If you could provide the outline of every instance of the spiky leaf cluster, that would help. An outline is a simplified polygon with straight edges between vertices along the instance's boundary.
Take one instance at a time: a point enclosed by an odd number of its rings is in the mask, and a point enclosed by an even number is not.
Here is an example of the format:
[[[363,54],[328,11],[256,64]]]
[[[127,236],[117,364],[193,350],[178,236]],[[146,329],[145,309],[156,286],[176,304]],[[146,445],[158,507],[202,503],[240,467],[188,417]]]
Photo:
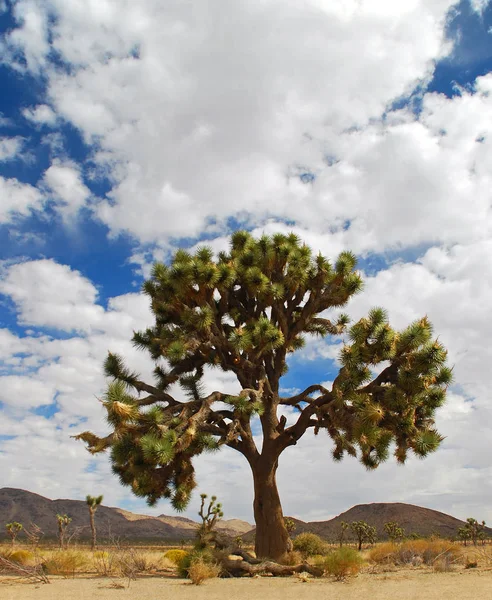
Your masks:
[[[300,242],[297,236],[279,234],[257,240],[245,231],[238,231],[232,236],[230,253],[221,252],[215,261],[209,248],[201,248],[193,255],[183,250],[177,252],[171,265],[155,264],[151,278],[144,286],[156,318],[155,326],[134,335],[134,343],[149,350],[154,359],[165,357],[171,366],[173,373],[180,374],[207,364],[234,371],[245,387],[256,387],[264,375],[280,367],[280,374],[286,371],[285,354],[302,346],[304,333],[313,333],[321,335],[341,333],[348,320],[344,315],[334,324],[316,316],[326,309],[346,303],[350,296],[361,288],[360,276],[354,271],[356,259],[350,252],[342,253],[333,267],[322,255],[313,257],[310,248]],[[123,373],[129,379],[132,373]]]
[[[322,419],[335,443],[334,458],[339,461],[345,453],[354,456],[358,455],[365,466],[371,470],[387,459],[392,443],[397,462],[404,463],[410,451],[422,458],[437,449],[443,439],[434,428],[434,411],[445,402],[446,389],[452,378],[451,370],[446,365],[447,351],[438,341],[432,339],[432,328],[429,320],[425,317],[413,323],[403,331],[397,332],[390,327],[383,309],[373,309],[366,318],[361,319],[350,328],[348,342],[341,351],[340,356],[342,367],[334,383],[331,395],[331,402],[325,409],[327,416]],[[382,363],[386,365],[375,379],[370,369]]]
[[[146,498],[150,504],[154,504],[160,497],[170,498],[176,510],[184,510],[189,500],[191,492],[195,486],[194,470],[191,459],[205,451],[212,451],[218,449],[218,442],[214,436],[200,430],[200,409],[205,418],[206,411],[202,405],[201,398],[186,403],[167,406],[156,403],[149,407],[137,397],[129,392],[124,382],[116,380],[109,384],[102,403],[106,410],[108,423],[112,426],[113,432],[106,438],[100,438],[89,432],[82,433],[76,437],[86,442],[91,452],[96,453],[109,448],[113,472],[118,475],[122,483],[131,487],[135,495]],[[184,383],[197,392],[196,385],[189,380]]]

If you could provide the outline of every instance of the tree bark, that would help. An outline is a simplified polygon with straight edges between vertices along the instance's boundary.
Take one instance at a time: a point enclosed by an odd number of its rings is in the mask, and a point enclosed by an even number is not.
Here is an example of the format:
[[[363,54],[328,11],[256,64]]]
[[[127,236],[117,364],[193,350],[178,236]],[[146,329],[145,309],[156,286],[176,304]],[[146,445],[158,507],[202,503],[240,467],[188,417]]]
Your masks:
[[[278,560],[287,552],[291,550],[291,541],[285,525],[281,504],[276,482],[276,472],[278,465],[277,461],[273,463],[261,459],[253,469],[254,487],[254,514],[256,526],[255,553],[258,558],[268,558],[274,560]]]
[[[95,551],[96,545],[96,531],[95,524],[94,511],[89,508],[90,519],[90,523],[92,538],[91,549]]]

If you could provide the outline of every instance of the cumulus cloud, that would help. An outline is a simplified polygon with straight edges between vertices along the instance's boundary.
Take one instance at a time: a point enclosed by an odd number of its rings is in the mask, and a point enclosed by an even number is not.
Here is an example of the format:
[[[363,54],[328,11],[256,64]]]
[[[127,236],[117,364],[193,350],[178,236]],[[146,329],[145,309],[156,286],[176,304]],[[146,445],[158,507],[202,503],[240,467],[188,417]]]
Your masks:
[[[72,218],[84,206],[91,195],[90,191],[82,181],[80,170],[75,164],[56,161],[44,173],[43,181],[45,185],[58,204],[57,209],[61,214],[65,220]]]
[[[0,204],[0,224],[10,223],[17,218],[30,215],[34,211],[42,208],[44,200],[41,192],[35,187],[27,183],[23,183],[15,178],[5,178],[0,176],[0,196],[2,200]]]
[[[72,271],[69,267],[58,264],[52,260],[45,259],[21,263],[10,267],[5,277],[0,283],[0,293],[10,296],[15,303],[19,314],[19,322],[25,325],[34,325],[45,328],[53,328],[68,331],[87,331],[97,327],[102,317],[103,309],[94,303],[97,296],[97,291],[93,284],[76,271]]]

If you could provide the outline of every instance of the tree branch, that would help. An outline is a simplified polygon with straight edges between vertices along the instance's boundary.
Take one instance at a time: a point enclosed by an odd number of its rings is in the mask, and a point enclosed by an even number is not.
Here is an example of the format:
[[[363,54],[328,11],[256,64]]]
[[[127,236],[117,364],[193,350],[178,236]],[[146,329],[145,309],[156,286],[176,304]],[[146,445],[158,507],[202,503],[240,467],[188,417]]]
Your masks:
[[[303,401],[312,403],[315,400],[309,397],[312,393],[317,391],[324,395],[331,394],[326,388],[322,386],[317,384],[313,384],[307,388],[301,393],[295,396],[288,398],[280,397],[280,405],[290,406],[294,406]]]

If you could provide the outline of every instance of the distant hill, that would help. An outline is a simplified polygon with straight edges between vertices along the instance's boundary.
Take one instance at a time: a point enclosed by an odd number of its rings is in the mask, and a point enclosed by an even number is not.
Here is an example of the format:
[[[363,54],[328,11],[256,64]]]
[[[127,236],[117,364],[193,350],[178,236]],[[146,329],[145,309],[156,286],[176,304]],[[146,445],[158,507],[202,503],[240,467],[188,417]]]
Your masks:
[[[72,518],[71,529],[80,528],[78,539],[89,539],[90,533],[88,511],[85,501],[65,499],[51,500],[40,495],[25,490],[10,488],[0,488],[0,539],[5,537],[4,523],[16,521],[28,527],[31,522],[39,526],[47,539],[57,538],[57,514],[66,514]],[[160,541],[176,541],[193,538],[198,524],[192,520],[184,517],[161,515],[157,517],[136,514],[119,508],[113,508],[101,505],[96,512],[96,524],[99,540],[117,537],[123,540]],[[252,524],[236,519],[219,521],[218,529],[229,535],[234,536],[243,534],[252,528]]]
[[[464,525],[464,522],[444,513],[430,509],[403,503],[374,503],[358,505],[330,520],[313,522],[306,522],[293,518],[296,528],[293,533],[293,537],[304,532],[312,532],[329,541],[336,540],[342,520],[348,523],[361,520],[376,527],[379,539],[385,539],[384,524],[390,521],[396,521],[405,531],[406,536],[414,533],[425,537],[434,534],[444,538],[451,538],[456,536],[457,530]],[[254,529],[241,537],[246,541],[252,540],[254,535]],[[492,528],[486,528],[486,534],[492,537]],[[353,539],[348,529],[345,539]]]

